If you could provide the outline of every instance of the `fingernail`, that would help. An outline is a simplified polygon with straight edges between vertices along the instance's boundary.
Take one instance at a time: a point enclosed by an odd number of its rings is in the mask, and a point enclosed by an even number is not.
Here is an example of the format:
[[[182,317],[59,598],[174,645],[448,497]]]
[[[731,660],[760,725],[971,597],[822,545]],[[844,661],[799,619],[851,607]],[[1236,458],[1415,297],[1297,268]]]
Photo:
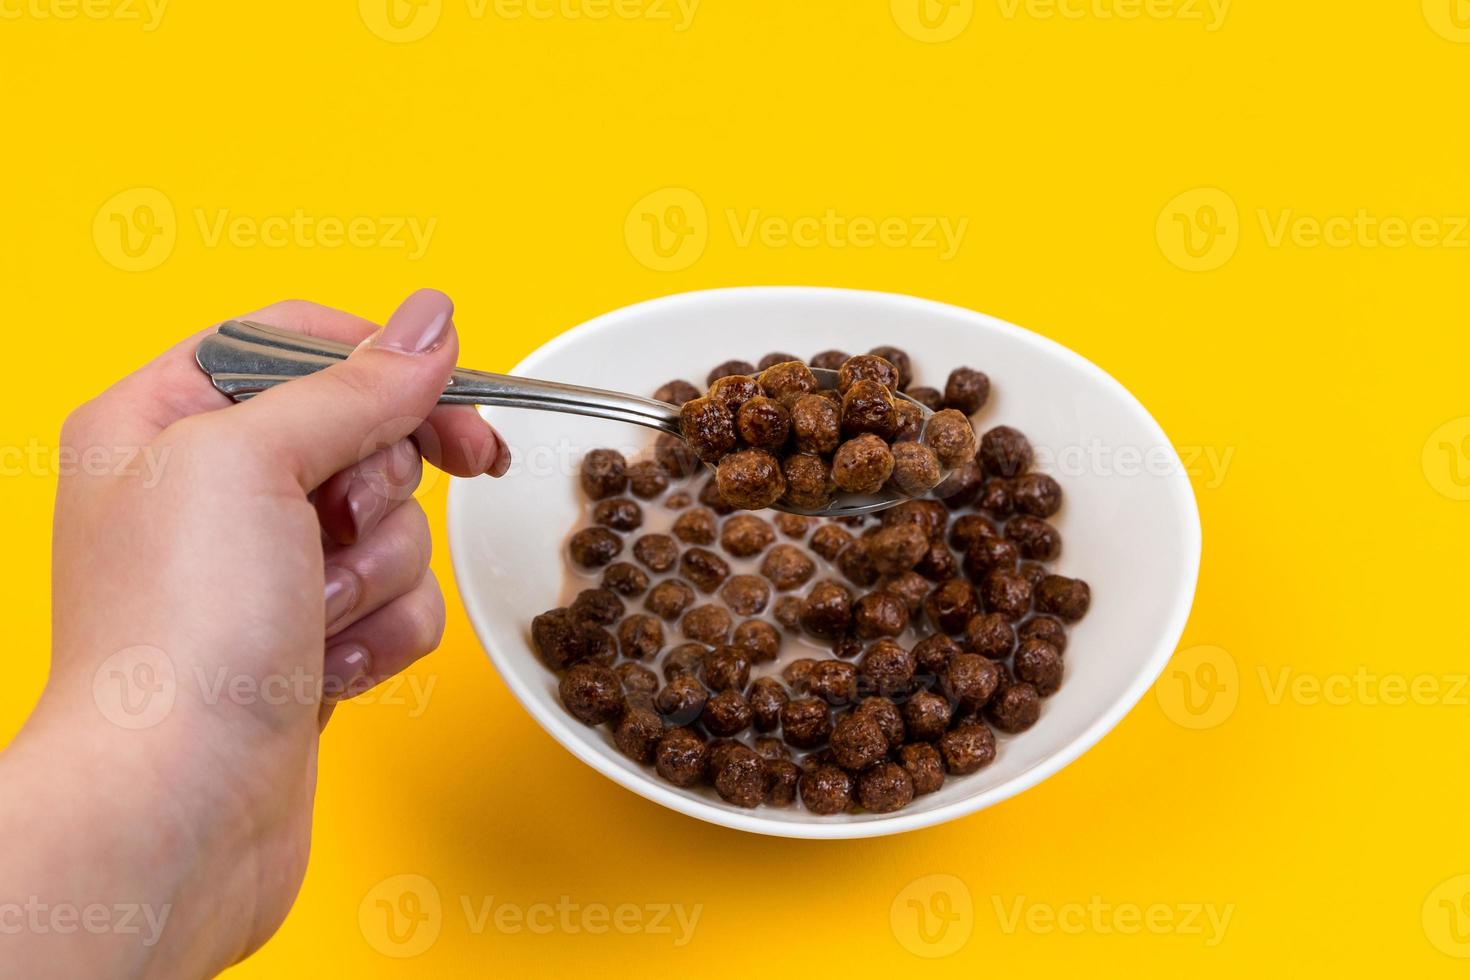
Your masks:
[[[492,430],[496,443],[496,449],[494,458],[486,471],[488,475],[498,479],[508,471],[512,461],[511,451],[499,433]]]
[[[361,470],[350,480],[346,495],[347,508],[355,531],[355,540],[360,541],[376,527],[388,509],[389,499],[387,492],[385,475],[376,471]]]
[[[325,573],[324,603],[325,607],[324,620],[328,630],[351,611],[358,602],[359,592],[357,576],[345,568],[328,566]]]
[[[372,660],[370,652],[361,644],[345,643],[328,649],[325,653],[323,675],[323,700],[334,701],[352,697],[366,689],[366,684],[371,674]]]
[[[373,343],[374,347],[407,354],[426,354],[436,349],[444,343],[452,320],[453,304],[449,297],[437,290],[421,289],[408,297],[394,313]]]

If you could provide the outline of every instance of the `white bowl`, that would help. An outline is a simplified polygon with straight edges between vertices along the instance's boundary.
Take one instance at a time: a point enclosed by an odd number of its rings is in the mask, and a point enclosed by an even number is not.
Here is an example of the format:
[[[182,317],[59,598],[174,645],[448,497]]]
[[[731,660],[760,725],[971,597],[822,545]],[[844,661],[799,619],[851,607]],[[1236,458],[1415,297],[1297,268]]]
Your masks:
[[[575,475],[578,458],[588,450],[608,445],[634,452],[652,443],[654,433],[625,424],[531,411],[497,410],[493,420],[518,457],[509,478],[455,480],[448,498],[449,537],[458,587],[478,635],[510,689],[539,723],[577,757],[614,781],[655,802],[706,821],[747,831],[799,838],[854,838],[904,832],[970,814],[1031,787],[1081,755],[1114,726],[1152,685],[1179,640],[1193,601],[1201,547],[1200,524],[1190,482],[1166,435],[1142,405],[1111,376],[1078,355],[1039,335],[969,310],[900,295],[816,288],[749,287],[674,295],[609,313],[553,339],[517,365],[514,374],[643,393],[680,376],[700,385],[712,365],[735,356],[753,361],[773,350],[806,357],[830,347],[858,353],[884,343],[908,350],[919,382],[941,387],[951,366],[971,365],[989,373],[994,390],[976,428],[1009,423],[1025,432],[1038,450],[1038,469],[1053,473],[1065,491],[1065,506],[1055,519],[1065,541],[1057,570],[1092,584],[1092,609],[1070,634],[1064,685],[1044,705],[1039,723],[1019,736],[1001,737],[997,760],[975,775],[947,779],[942,789],[895,813],[817,817],[800,807],[743,809],[725,803],[712,792],[677,789],[617,751],[607,731],[579,724],[559,703],[556,678],[532,652],[527,625],[535,613],[562,604],[582,586],[565,568],[564,542],[584,507]]]

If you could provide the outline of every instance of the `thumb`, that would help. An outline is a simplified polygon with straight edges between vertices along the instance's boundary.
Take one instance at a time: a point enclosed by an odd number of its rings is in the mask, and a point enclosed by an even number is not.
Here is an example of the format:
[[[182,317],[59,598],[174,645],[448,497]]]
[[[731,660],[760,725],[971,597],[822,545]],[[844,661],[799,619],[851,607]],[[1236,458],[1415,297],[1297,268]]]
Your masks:
[[[345,361],[313,374],[279,385],[230,410],[230,421],[247,443],[292,472],[306,492],[313,491],[333,474],[410,435],[436,405],[455,366],[459,347],[452,319],[454,306],[447,295],[425,288],[409,296],[392,315],[384,328],[371,336]]]

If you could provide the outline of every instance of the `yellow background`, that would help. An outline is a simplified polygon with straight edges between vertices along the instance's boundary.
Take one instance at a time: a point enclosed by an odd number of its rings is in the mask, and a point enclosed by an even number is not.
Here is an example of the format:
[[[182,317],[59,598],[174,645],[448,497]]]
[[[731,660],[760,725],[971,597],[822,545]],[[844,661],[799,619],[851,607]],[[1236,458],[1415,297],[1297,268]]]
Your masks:
[[[451,606],[445,647],[414,674],[434,687],[425,713],[383,701],[340,710],[326,738],[312,865],[295,912],[238,977],[518,975],[534,971],[720,977],[911,972],[1233,977],[1245,972],[1462,976],[1470,946],[1465,600],[1470,501],[1470,337],[1465,310],[1470,11],[1462,0],[1385,3],[1235,0],[1221,22],[1201,0],[1071,0],[1053,17],[1046,3],[928,1],[926,24],[911,0],[703,0],[684,31],[673,3],[635,2],[638,18],[568,16],[436,0],[387,20],[386,0],[171,2],[151,31],[132,0],[93,0],[90,17],[64,0],[4,0],[0,52],[6,123],[0,177],[5,326],[0,447],[51,446],[69,407],[189,330],[294,295],[382,318],[410,288],[435,284],[457,299],[466,364],[503,369],[558,332],[608,309],[679,290],[747,283],[828,283],[918,294],[982,310],[1048,334],[1108,368],[1148,405],[1178,444],[1229,464],[1194,467],[1206,542],[1199,594],[1180,652],[1156,689],[1095,750],[1027,794],[971,818],[897,838],[828,844],[762,839],[697,823],[630,795],[575,761],[521,712],[484,658],[454,597],[442,531],[443,477],[425,490]],[[0,741],[18,729],[46,676],[48,531],[55,474],[9,456],[0,491],[7,537],[3,606],[8,672],[0,691]],[[677,948],[671,935],[473,932],[460,904],[483,902],[701,906],[692,942]],[[740,243],[727,217],[823,215],[969,218],[961,249],[948,261],[924,247]],[[375,242],[332,248],[300,235],[279,247],[205,236],[221,212],[253,222],[299,210],[313,217],[436,220],[425,255]],[[668,187],[692,191],[703,251],[658,272],[635,234],[634,204]],[[372,909],[428,882],[441,916],[404,947],[385,938]],[[1191,902],[1231,913],[1223,938],[1200,926],[1127,935],[1128,907],[1184,922]],[[1419,222],[1416,240],[1389,244],[1352,217]],[[115,215],[163,233],[122,254]],[[1312,221],[1335,227],[1334,245],[1313,244]],[[1018,900],[1034,917],[1007,927]]]

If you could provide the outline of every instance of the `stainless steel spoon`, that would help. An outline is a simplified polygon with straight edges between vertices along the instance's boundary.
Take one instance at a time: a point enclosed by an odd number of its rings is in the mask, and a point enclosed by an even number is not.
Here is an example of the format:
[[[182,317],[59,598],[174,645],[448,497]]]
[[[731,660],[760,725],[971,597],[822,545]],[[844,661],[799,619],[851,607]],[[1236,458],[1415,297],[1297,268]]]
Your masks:
[[[231,320],[224,323],[198,346],[195,359],[219,391],[240,402],[279,384],[315,372],[348,357],[353,347],[248,321]],[[559,412],[633,423],[682,438],[678,408],[668,403],[625,393],[457,368],[440,399],[440,404],[469,404]],[[837,517],[858,515],[886,509],[909,498],[892,493],[838,495],[830,506],[818,511],[804,511],[778,504],[773,509],[811,516]],[[833,370],[811,369],[823,388],[837,388],[838,373]],[[932,410],[905,395],[898,395],[919,406],[926,422]]]

